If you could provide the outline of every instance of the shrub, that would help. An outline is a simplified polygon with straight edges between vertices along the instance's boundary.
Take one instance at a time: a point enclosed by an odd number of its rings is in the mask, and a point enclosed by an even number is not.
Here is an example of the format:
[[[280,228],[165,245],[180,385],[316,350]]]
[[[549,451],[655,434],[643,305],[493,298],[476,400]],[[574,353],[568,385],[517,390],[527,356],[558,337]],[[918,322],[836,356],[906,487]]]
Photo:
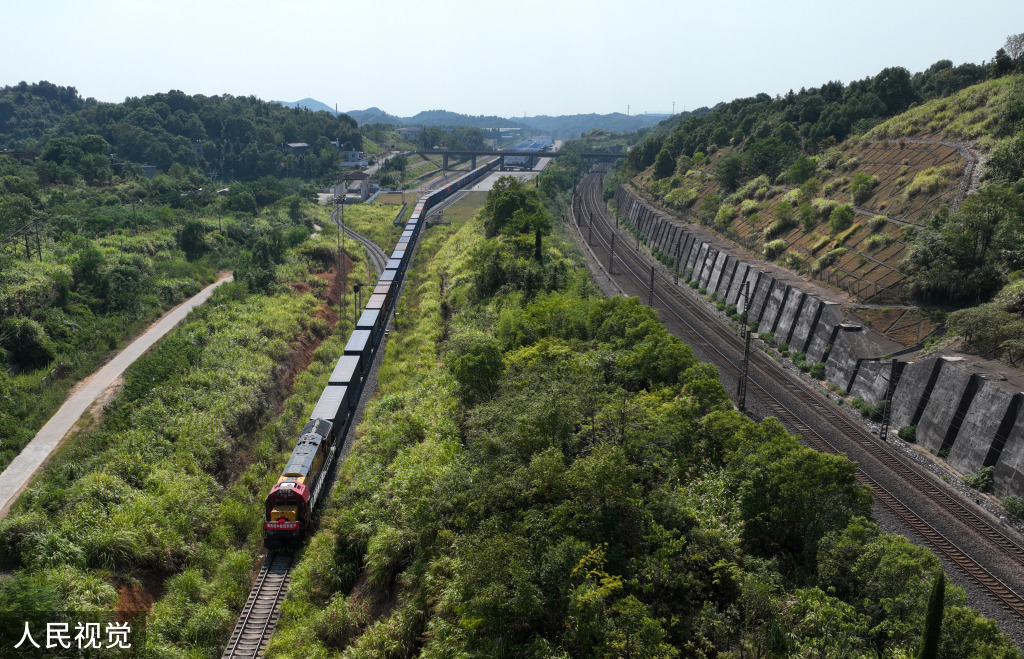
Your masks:
[[[887,233],[872,235],[865,243],[867,249],[870,251],[886,247],[894,241],[894,237]]]
[[[879,181],[878,177],[866,174],[865,172],[858,172],[853,178],[851,184],[851,193],[855,204],[861,204],[869,198],[873,190],[877,185]]]
[[[780,255],[787,248],[787,243],[781,239],[776,239],[765,244],[763,250],[763,256],[768,259],[773,259]]]
[[[1024,520],[1024,497],[1010,495],[1003,498],[1001,503],[1006,512],[1015,517]]]
[[[972,488],[983,492],[991,487],[993,480],[993,467],[989,466],[979,467],[973,474],[963,476],[963,482]]]
[[[56,358],[56,351],[53,343],[42,326],[35,320],[19,316],[12,316],[5,319],[0,324],[0,344],[8,351],[10,360],[14,363],[25,368],[39,368],[45,366]]]
[[[834,235],[847,229],[853,224],[854,214],[852,208],[846,204],[835,208],[829,213],[829,227],[830,233]]]
[[[899,438],[907,442],[913,443],[916,442],[916,425],[908,425],[900,428],[897,434]]]
[[[878,215],[871,219],[868,223],[869,228],[872,232],[876,232],[882,229],[887,223],[888,218],[884,215]]]
[[[809,374],[814,378],[818,380],[823,380],[825,376],[825,365],[822,361],[818,363],[814,364],[810,367]]]
[[[884,401],[877,404],[872,404],[860,398],[855,398],[851,401],[851,405],[863,415],[875,421],[879,421],[882,419],[886,405]]]
[[[756,212],[760,207],[758,202],[752,199],[747,199],[742,201],[740,205],[740,212],[745,216],[749,216]]]
[[[693,205],[697,198],[697,192],[691,188],[683,187],[678,187],[665,196],[664,201],[668,204],[679,209],[686,209]]]
[[[933,194],[943,187],[949,184],[952,179],[953,171],[953,167],[948,165],[939,167],[932,167],[917,173],[914,178],[905,190],[905,196],[908,198],[921,194]]]
[[[723,205],[719,207],[714,219],[714,224],[716,227],[723,228],[727,227],[735,217],[735,209],[731,206]]]

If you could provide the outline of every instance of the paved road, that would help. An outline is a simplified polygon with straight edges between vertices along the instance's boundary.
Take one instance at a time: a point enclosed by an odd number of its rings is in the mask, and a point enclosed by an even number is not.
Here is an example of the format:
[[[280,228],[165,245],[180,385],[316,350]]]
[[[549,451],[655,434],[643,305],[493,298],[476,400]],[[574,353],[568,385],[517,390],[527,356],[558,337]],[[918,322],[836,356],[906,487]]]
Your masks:
[[[77,384],[65,402],[56,413],[39,431],[33,439],[0,475],[0,518],[4,517],[17,497],[26,487],[32,478],[45,464],[81,416],[123,373],[135,360],[172,329],[193,309],[206,301],[218,286],[232,279],[231,273],[224,273],[215,282],[185,302],[170,310],[99,370]]]

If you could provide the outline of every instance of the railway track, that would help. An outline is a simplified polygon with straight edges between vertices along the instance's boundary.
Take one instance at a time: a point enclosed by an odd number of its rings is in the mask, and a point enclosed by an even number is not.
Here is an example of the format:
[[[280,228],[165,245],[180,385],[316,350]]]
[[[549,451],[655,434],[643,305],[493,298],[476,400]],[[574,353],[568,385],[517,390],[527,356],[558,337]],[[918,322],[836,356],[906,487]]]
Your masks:
[[[286,593],[290,581],[294,558],[292,554],[279,552],[268,555],[265,559],[245,605],[237,621],[226,648],[221,659],[253,659],[263,656],[263,652],[275,628],[280,616],[280,605]]]
[[[955,520],[1019,566],[1024,566],[1024,543],[958,497],[931,474],[917,465],[904,459],[889,445],[851,421],[831,403],[812,391],[767,355],[759,350],[751,353],[748,386],[751,393],[774,415],[816,449],[833,453],[846,453],[824,435],[846,438],[870,458],[873,464],[897,482],[904,481]],[[719,316],[674,284],[669,276],[632,248],[628,234],[618,236],[618,248],[612,257],[611,239],[617,232],[601,198],[600,174],[590,174],[581,182],[571,210],[572,218],[581,241],[620,291],[651,301],[658,311],[668,314],[682,328],[687,340],[712,356],[719,367],[735,377],[739,377],[743,349],[740,337],[723,323]],[[876,499],[950,562],[994,597],[1000,604],[1024,620],[1024,599],[953,541],[908,506],[895,494],[861,468],[858,472],[858,481],[872,488]],[[801,403],[828,432],[819,432],[778,399],[777,392]],[[612,280],[612,274],[623,276]]]
[[[345,234],[360,243],[366,250],[377,276],[384,272],[388,259],[388,256],[381,247],[371,240],[355,231],[347,226],[343,226]],[[339,214],[338,207],[331,212],[331,221],[336,225],[340,225]]]

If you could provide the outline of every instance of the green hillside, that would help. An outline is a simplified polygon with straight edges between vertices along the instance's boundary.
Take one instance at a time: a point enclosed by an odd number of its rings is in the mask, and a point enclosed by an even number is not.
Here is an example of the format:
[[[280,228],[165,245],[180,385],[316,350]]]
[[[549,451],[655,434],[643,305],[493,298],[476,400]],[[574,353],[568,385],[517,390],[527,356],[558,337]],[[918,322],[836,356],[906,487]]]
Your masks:
[[[954,309],[992,300],[1004,285],[1017,280],[1024,258],[1024,76],[1009,69],[941,63],[913,76],[903,69],[886,69],[874,77],[844,85],[836,82],[771,99],[766,94],[717,106],[708,115],[679,122],[671,132],[656,133],[632,150],[625,166],[611,183],[627,182],[651,200],[688,221],[706,225],[756,254],[850,295],[855,302],[878,304],[914,303]],[[989,317],[998,316],[1005,329],[983,343],[1009,357],[1011,330],[1020,319],[1018,305],[999,302],[998,313],[985,307]],[[953,317],[952,330],[959,327],[963,314]],[[1024,60],[1012,64],[1024,69]]]

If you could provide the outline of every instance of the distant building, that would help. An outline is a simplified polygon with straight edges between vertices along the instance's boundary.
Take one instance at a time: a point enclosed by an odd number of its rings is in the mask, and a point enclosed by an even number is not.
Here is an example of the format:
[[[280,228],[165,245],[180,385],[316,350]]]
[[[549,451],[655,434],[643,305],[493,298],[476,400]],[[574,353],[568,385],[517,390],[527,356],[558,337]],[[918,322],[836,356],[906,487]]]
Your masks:
[[[364,152],[350,150],[341,152],[341,158],[340,167],[364,167],[368,165]]]
[[[308,150],[310,145],[304,142],[296,142],[292,143],[285,143],[278,149],[285,153],[298,155],[304,153]]]
[[[146,177],[152,179],[157,175],[157,167],[153,165],[148,165],[142,164],[141,168]]]
[[[404,138],[415,140],[417,139],[422,131],[422,127],[412,126],[402,127],[397,130],[398,135]]]
[[[370,195],[371,191],[370,176],[362,171],[356,171],[343,175],[336,183],[333,190],[335,197],[354,198],[364,202]]]

